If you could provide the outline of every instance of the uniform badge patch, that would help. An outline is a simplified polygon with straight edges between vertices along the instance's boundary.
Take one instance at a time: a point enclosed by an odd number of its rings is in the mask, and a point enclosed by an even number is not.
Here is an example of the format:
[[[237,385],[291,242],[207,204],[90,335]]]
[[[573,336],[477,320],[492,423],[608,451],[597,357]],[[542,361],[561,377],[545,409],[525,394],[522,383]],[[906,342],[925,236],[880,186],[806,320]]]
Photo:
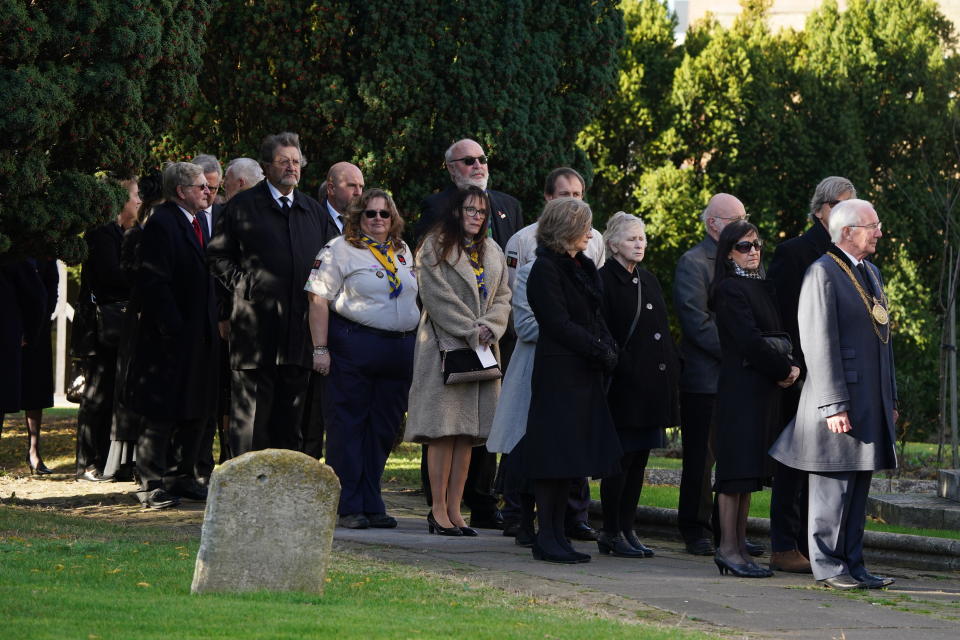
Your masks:
[[[406,265],[406,261],[403,255],[398,255],[397,258],[400,264],[405,265]]]
[[[507,258],[507,263],[508,267],[512,268],[516,268],[518,263],[518,261],[516,257],[511,256]]]

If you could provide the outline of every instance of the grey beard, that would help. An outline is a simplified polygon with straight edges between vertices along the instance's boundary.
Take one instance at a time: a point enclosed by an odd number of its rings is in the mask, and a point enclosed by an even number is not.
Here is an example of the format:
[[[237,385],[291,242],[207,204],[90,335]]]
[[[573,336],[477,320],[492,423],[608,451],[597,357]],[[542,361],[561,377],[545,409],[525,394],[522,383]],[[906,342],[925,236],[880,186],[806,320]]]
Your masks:
[[[489,181],[489,176],[486,178],[481,180],[477,179],[465,178],[459,175],[453,177],[454,182],[459,189],[464,189],[470,186],[473,186],[485,191],[487,189],[487,185]]]

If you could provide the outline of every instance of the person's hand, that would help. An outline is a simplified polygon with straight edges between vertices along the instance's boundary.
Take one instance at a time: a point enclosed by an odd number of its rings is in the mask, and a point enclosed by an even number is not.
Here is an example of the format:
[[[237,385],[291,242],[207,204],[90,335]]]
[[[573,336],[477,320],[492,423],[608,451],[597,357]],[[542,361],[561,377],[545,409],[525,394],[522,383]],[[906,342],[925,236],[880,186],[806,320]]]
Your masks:
[[[900,421],[899,420],[899,416],[900,416],[898,409],[893,409],[893,416],[894,424],[895,424]]]
[[[776,383],[783,388],[787,388],[794,384],[798,378],[800,373],[800,369],[796,365],[791,367],[790,375],[785,379]]]
[[[230,320],[223,320],[218,322],[218,330],[220,337],[224,340],[228,340],[230,335]]]
[[[836,433],[845,433],[852,430],[852,426],[849,420],[847,411],[844,411],[827,418],[827,426],[830,431]]]
[[[479,342],[481,345],[488,346],[494,342],[494,334],[487,326],[483,325],[479,325]]]
[[[324,376],[329,374],[331,362],[331,357],[329,352],[321,354],[317,353],[313,354],[313,370]]]

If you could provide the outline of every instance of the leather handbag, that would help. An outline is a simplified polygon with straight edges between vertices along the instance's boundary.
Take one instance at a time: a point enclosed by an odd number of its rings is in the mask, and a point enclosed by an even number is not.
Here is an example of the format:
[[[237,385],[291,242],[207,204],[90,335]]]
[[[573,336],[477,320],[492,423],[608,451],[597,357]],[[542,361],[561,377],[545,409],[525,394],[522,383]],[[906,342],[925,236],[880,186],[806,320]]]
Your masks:
[[[761,338],[764,343],[770,350],[775,352],[780,355],[786,356],[789,360],[793,361],[792,348],[792,342],[789,334],[782,332],[761,332]],[[750,366],[745,358],[742,365],[746,368]]]
[[[100,304],[96,304],[96,315],[97,339],[99,344],[111,348],[115,348],[119,347],[122,325],[123,315],[126,309],[127,301],[119,301],[110,303]]]
[[[495,364],[488,367],[483,367],[476,352],[472,348],[442,349],[435,326],[431,320],[435,338],[441,359],[441,371],[445,385],[451,385],[500,379],[502,375],[499,365]]]

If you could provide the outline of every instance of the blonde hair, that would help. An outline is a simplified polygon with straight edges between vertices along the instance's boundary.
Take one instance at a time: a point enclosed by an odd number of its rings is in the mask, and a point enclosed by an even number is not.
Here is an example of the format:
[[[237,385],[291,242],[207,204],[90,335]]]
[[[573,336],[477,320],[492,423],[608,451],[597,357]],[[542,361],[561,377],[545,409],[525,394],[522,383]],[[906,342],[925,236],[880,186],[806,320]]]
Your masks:
[[[536,237],[538,245],[546,247],[558,253],[565,253],[569,249],[573,242],[591,228],[592,216],[592,211],[589,205],[582,200],[570,197],[564,197],[548,201],[539,217]]]

